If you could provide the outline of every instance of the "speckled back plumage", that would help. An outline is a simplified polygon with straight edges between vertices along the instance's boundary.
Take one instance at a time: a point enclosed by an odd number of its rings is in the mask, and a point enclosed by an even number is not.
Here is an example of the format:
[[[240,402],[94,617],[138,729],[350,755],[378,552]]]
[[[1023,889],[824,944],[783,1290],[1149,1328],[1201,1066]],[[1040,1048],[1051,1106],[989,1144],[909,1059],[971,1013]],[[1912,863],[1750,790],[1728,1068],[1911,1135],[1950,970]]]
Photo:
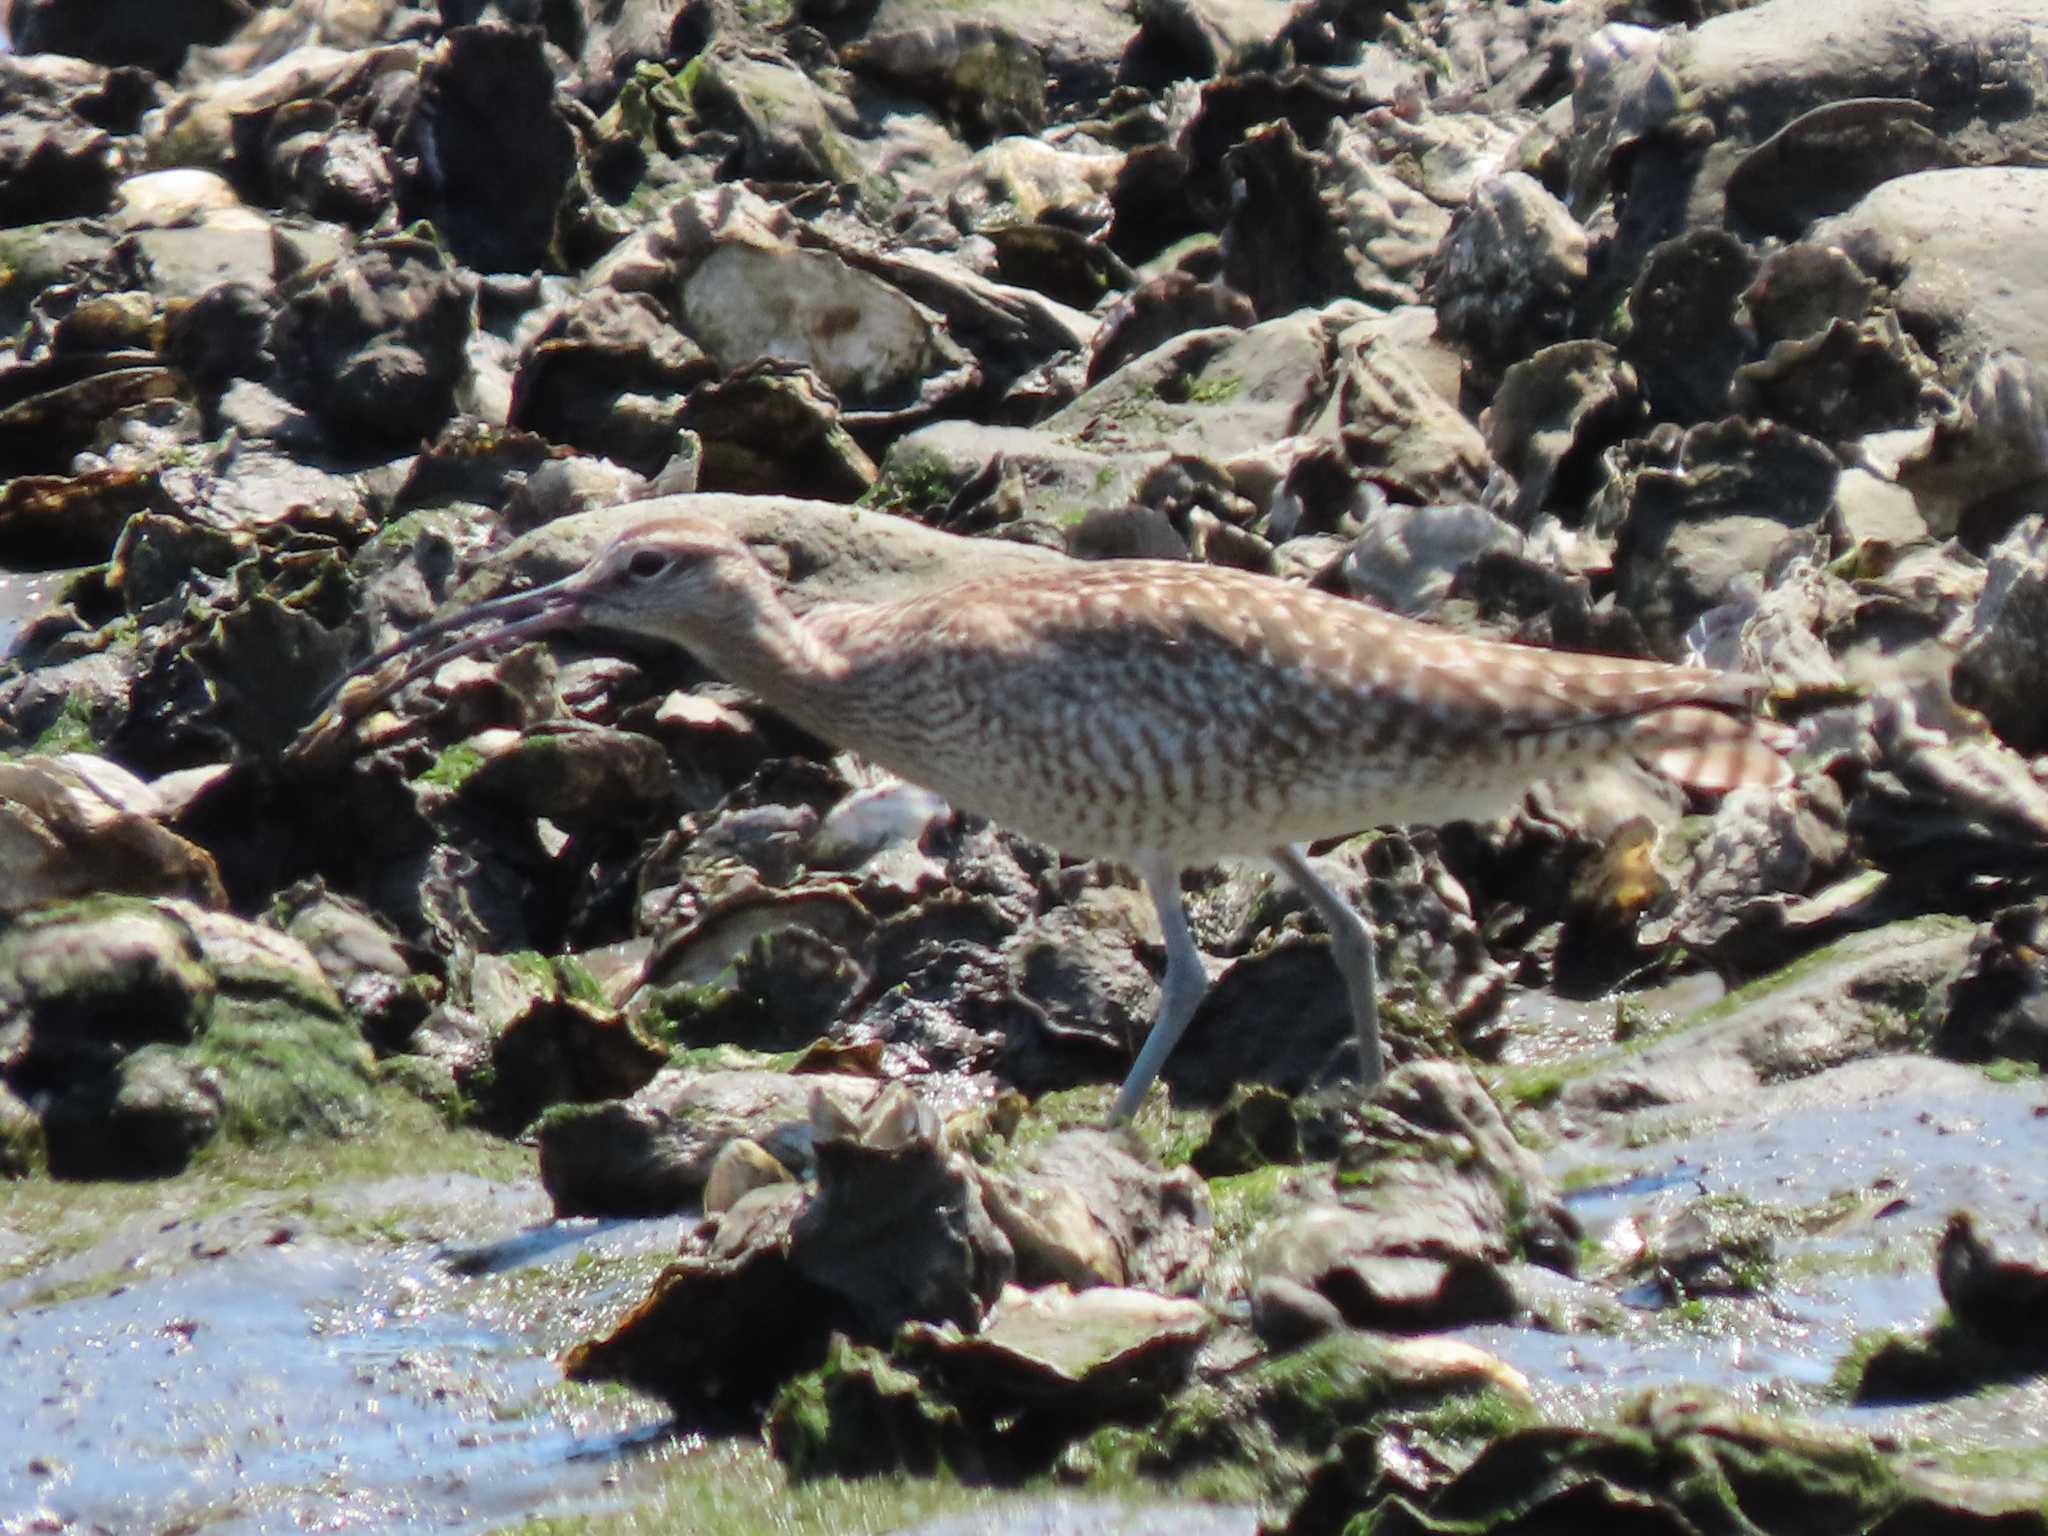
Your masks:
[[[1534,781],[1602,759],[1639,756],[1679,780],[1714,788],[1786,777],[1767,727],[1747,717],[1754,680],[1658,663],[1565,653],[1462,637],[1327,594],[1234,570],[1133,560],[972,582],[899,603],[818,608],[803,627],[846,661],[846,673],[828,688],[791,703],[812,729],[972,810],[1076,854],[1127,856],[1157,850],[1187,864],[1382,825],[1498,815]]]

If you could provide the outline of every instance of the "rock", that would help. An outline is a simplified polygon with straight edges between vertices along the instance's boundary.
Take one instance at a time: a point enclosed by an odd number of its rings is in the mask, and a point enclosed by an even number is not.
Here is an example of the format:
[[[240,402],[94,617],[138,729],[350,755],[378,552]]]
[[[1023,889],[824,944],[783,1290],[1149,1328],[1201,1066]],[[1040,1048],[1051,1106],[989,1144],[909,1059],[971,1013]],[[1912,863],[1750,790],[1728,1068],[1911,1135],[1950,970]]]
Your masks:
[[[1750,1296],[1765,1291],[1773,1277],[1776,1259],[1770,1211],[1737,1196],[1702,1196],[1658,1213],[1643,1226],[1642,1248],[1629,1265],[1631,1272],[1648,1280],[1674,1305],[1699,1296],[1718,1295]]]
[[[1637,942],[1653,947],[1677,940],[1693,951],[1738,971],[1753,972],[1781,962],[1811,941],[1800,911],[1800,899],[1840,870],[1850,855],[1850,842],[1840,790],[1823,777],[1790,795],[1741,789],[1725,797],[1706,827],[1684,839],[1682,856],[1664,874],[1676,896],[1670,910],[1638,926]]]
[[[1951,1213],[1934,1247],[1936,1280],[1948,1311],[1916,1334],[1895,1332],[1859,1341],[1861,1357],[1854,1367],[1851,1400],[1860,1405],[1912,1403],[1951,1398],[2037,1377],[2048,1369],[2048,1342],[2039,1326],[2040,1309],[2048,1294],[2048,1272],[2036,1258],[2001,1258],[1967,1209]]]
[[[1042,51],[1001,25],[975,20],[960,20],[897,31],[873,32],[840,52],[841,62],[848,68],[893,84],[936,106],[953,122],[976,139],[1005,134],[1034,135],[1045,127],[1047,78]]]
[[[835,1324],[833,1299],[796,1273],[786,1248],[790,1224],[803,1203],[794,1185],[757,1191],[721,1218],[721,1231],[745,1213],[749,1242],[687,1254],[663,1271],[644,1298],[605,1335],[571,1349],[562,1366],[570,1380],[621,1380],[700,1412],[709,1409],[742,1416],[758,1413],[781,1383],[821,1362]]]
[[[284,390],[346,437],[378,446],[408,446],[432,435],[453,412],[456,386],[466,366],[463,349],[472,328],[471,301],[463,281],[434,247],[411,238],[396,238],[371,244],[332,268],[315,268],[290,285],[271,335]]]
[[[1151,277],[1118,299],[1105,316],[1090,351],[1087,380],[1091,386],[1135,359],[1183,332],[1221,326],[1245,329],[1257,319],[1249,299],[1224,283],[1204,283],[1177,269]]]
[[[466,802],[517,817],[544,817],[570,831],[621,821],[648,821],[673,805],[674,789],[668,760],[659,743],[639,733],[570,723],[525,734],[501,751],[491,752],[461,784],[459,794]]]
[[[2048,175],[2018,166],[1985,166],[1927,171],[1886,181],[1841,214],[1814,227],[1814,240],[1842,247],[1864,271],[1884,283],[1883,298],[1895,306],[1902,323],[1928,343],[1935,358],[1950,369],[1997,350],[2015,350],[2037,368],[2048,367],[2048,306],[2011,266],[2012,255],[2048,222]]]
[[[1014,1271],[1014,1251],[989,1217],[971,1164],[948,1151],[935,1115],[899,1085],[890,1084],[850,1115],[821,1092],[811,1104],[812,1149],[818,1165],[818,1192],[791,1225],[791,1255],[799,1274],[845,1300],[865,1337],[886,1338],[903,1322],[920,1319],[975,1330]]]
[[[1243,1173],[1271,1164],[1300,1162],[1302,1156],[1301,1133],[1292,1098],[1265,1085],[1251,1085],[1238,1089],[1213,1119],[1207,1137],[1190,1156],[1189,1166],[1209,1180]]]
[[[876,927],[870,915],[838,886],[791,891],[755,885],[711,901],[685,925],[658,934],[645,971],[648,1001],[679,1041],[694,1046],[733,1042],[757,1050],[795,1050],[832,1033],[843,1009],[864,986],[870,971],[863,962]]]
[[[972,1465],[978,1458],[956,1407],[935,1395],[916,1373],[891,1362],[880,1350],[851,1343],[844,1335],[833,1335],[823,1364],[785,1384],[769,1409],[764,1428],[769,1447],[795,1479],[819,1476],[860,1477],[902,1472],[928,1476],[942,1468]]]
[[[744,1136],[725,1142],[714,1159],[704,1185],[702,1208],[707,1215],[717,1215],[729,1209],[752,1190],[789,1182],[794,1178],[787,1168],[757,1143]]]
[[[1686,629],[1706,611],[1725,599],[1744,575],[1760,575],[1790,533],[1818,525],[1830,509],[1840,469],[1833,455],[1811,438],[1769,425],[1732,420],[1700,426],[1669,441],[1667,450],[1631,469],[1611,491],[1626,499],[1614,556],[1617,601],[1633,613],[1660,655],[1678,656]]]
[[[1197,1348],[1213,1328],[1213,1317],[1200,1302],[1158,1296],[1147,1290],[1103,1287],[1074,1291],[1058,1286],[1030,1291],[1006,1287],[983,1327],[969,1334],[952,1325],[913,1324],[904,1332],[903,1353],[956,1400],[980,1404],[1019,1401],[1088,1422],[1110,1414],[1128,1414],[1154,1407],[1187,1377]]]
[[[454,27],[443,36],[421,71],[411,110],[395,137],[399,205],[406,219],[430,219],[462,264],[484,272],[520,272],[553,265],[562,260],[569,194],[579,171],[577,140],[565,105],[556,99],[556,85],[540,34],[530,29],[486,25]],[[521,173],[508,183],[501,169],[516,164]]]
[[[106,131],[78,117],[65,103],[26,86],[26,81],[0,78],[0,174],[0,226],[12,227],[106,211],[121,161],[113,140]]]
[[[559,1215],[644,1215],[684,1209],[697,1202],[720,1148],[739,1135],[755,1140],[789,1167],[810,1166],[809,1104],[813,1092],[825,1092],[852,1108],[865,1103],[875,1092],[874,1085],[850,1079],[803,1077],[760,1071],[692,1073],[669,1067],[629,1098],[557,1110],[538,1127],[540,1177]]]
[[[29,1177],[47,1171],[48,1161],[46,1138],[41,1118],[31,1106],[0,1081],[0,1178],[15,1179]]]
[[[681,428],[694,434],[701,445],[698,478],[704,491],[803,496],[820,500],[855,501],[873,486],[880,472],[842,425],[838,405],[807,366],[762,362],[732,371],[725,379],[696,388],[678,419]]]
[[[1531,1416],[1530,1386],[1520,1373],[1471,1343],[1447,1339],[1411,1339],[1342,1329],[1297,1348],[1255,1357],[1239,1368],[1199,1382],[1177,1398],[1145,1438],[1137,1458],[1138,1469],[1155,1477],[1231,1465],[1256,1469],[1270,1487],[1298,1488],[1317,1464],[1329,1464],[1334,1440],[1348,1428],[1366,1424],[1401,1408],[1419,1409],[1489,1395],[1502,1403],[1511,1422]]]
[[[98,893],[188,896],[209,906],[226,904],[216,863],[206,851],[160,825],[155,800],[138,780],[128,793],[110,793],[96,767],[102,760],[70,753],[59,757],[31,755],[0,763],[0,858],[10,873],[0,897],[0,912],[14,917],[33,909]]]
[[[1300,933],[1310,922],[1305,900],[1283,881],[1226,883],[1217,916],[1223,929],[1239,929],[1226,947],[1243,954],[1213,985],[1163,1074],[1177,1097],[1198,1104],[1219,1104],[1239,1083],[1267,1083],[1291,1094],[1355,1069],[1355,1037],[1343,986],[1324,941]],[[1353,840],[1321,858],[1322,873],[1369,918],[1379,936],[1382,1020],[1397,1060],[1411,1047],[1403,1041],[1402,1014],[1419,1030],[1429,1024],[1448,1028],[1474,1049],[1488,1049],[1506,988],[1506,972],[1486,954],[1467,896],[1443,866],[1426,836],[1391,835]],[[1274,1017],[1296,1022],[1279,1034],[1270,1027]]]
[[[631,1096],[651,1082],[667,1061],[668,1051],[618,1012],[587,995],[573,995],[552,967],[532,956],[509,962],[480,956],[470,978],[471,1002],[483,1021],[489,1044],[457,1077],[486,1125],[509,1135],[523,1129],[554,1104],[611,1102]]]
[[[1719,418],[1728,408],[1732,373],[1742,358],[1743,339],[1734,321],[1737,302],[1753,276],[1756,262],[1742,242],[1722,229],[1694,229],[1654,248],[1643,263],[1628,298],[1629,330],[1626,352],[1639,371],[1648,402],[1657,417],[1687,424]]]
[[[1949,987],[1933,1031],[1934,1050],[1950,1059],[1966,1061],[2015,1060],[2048,1067],[2048,928],[2044,928],[2044,910],[2039,903],[2007,908],[1976,933],[1964,966]]]
[[[1045,1200],[1075,1201],[1088,1216],[1087,1236],[1075,1246],[1075,1259],[1058,1264],[1059,1273],[1043,1277],[1078,1286],[1094,1283],[1135,1286],[1174,1295],[1191,1295],[1200,1288],[1207,1274],[1214,1222],[1207,1186],[1187,1168],[1164,1173],[1133,1157],[1111,1133],[1069,1129],[1021,1160],[1011,1185],[1028,1204],[1034,1194]],[[1000,1206],[992,1202],[991,1213],[1006,1232],[1011,1229]],[[1019,1245],[1020,1277],[1025,1283],[1043,1283],[1023,1271],[1024,1246]]]
[[[1481,556],[1496,551],[1521,552],[1521,535],[1482,507],[1465,503],[1419,507],[1390,507],[1369,519],[1364,534],[1347,549],[1337,572],[1346,590],[1391,611],[1413,617],[1430,616],[1439,608],[1461,572]]]
[[[1985,584],[1971,620],[1969,638],[1956,658],[1953,684],[1957,701],[1982,713],[2004,741],[2018,751],[2033,756],[2048,746],[2048,734],[2035,707],[2048,680],[2041,658],[2048,639],[2048,528],[2038,516],[2023,521],[1991,550]]]
[[[436,990],[418,983],[405,950],[367,907],[316,884],[284,893],[286,933],[305,945],[371,1044],[382,1052],[398,1051],[424,1020]]]
[[[1514,171],[1477,186],[1469,203],[1455,214],[1438,252],[1432,288],[1440,331],[1489,378],[1539,348],[1565,339],[1578,291],[1587,278],[1587,236],[1569,211],[1530,176]]]
[[[1560,506],[1578,502],[1578,489],[1597,472],[1597,455],[1641,421],[1645,413],[1637,374],[1608,343],[1581,339],[1556,344],[1513,364],[1503,374],[1499,389],[1480,419],[1490,455],[1518,481],[1510,519],[1524,529],[1555,499]]]
[[[936,1117],[898,1085],[890,1085],[850,1110],[838,1108],[823,1079],[811,1078],[811,1138],[817,1155],[818,1183],[814,1192],[776,1184],[751,1191],[698,1232],[642,1302],[608,1336],[577,1346],[565,1367],[574,1379],[623,1379],[681,1405],[759,1409],[776,1384],[823,1361],[835,1330],[863,1343],[886,1340],[907,1322],[946,1323],[974,1333],[1008,1280],[1014,1261],[1007,1241],[987,1219],[972,1164],[947,1150]]]
[[[1965,535],[1975,549],[1998,540],[2030,511],[2030,497],[2048,475],[2048,391],[2040,365],[2014,351],[2000,349],[1986,354],[1964,368],[1961,398],[1952,412],[1938,419],[1925,441],[1899,463],[1898,477],[1933,531]]]
[[[1345,1153],[1347,1166],[1372,1169],[1369,1177],[1352,1181],[1339,1200],[1316,1202],[1267,1224],[1249,1274],[1255,1291],[1271,1279],[1306,1287],[1328,1298],[1351,1325],[1414,1333],[1514,1317],[1515,1291],[1500,1266],[1517,1250],[1568,1271],[1574,1261],[1575,1222],[1550,1190],[1539,1164],[1514,1138],[1484,1089],[1466,1072],[1442,1062],[1401,1067],[1388,1079],[1368,1117],[1365,1142]]]
[[[215,1138],[223,1120],[222,1089],[215,1073],[173,1051],[150,1046],[125,1057],[111,1074],[87,1079],[54,1098],[42,1117],[50,1171],[55,1177],[75,1179],[140,1179],[171,1176],[183,1170],[197,1151]]]
[[[1284,1276],[1268,1275],[1257,1280],[1250,1291],[1251,1323],[1261,1342],[1274,1353],[1294,1350],[1342,1329],[1346,1325],[1343,1311],[1320,1291]]]
[[[13,924],[0,938],[0,1039],[0,1072],[16,1081],[62,1082],[106,1072],[130,1051],[148,1043],[191,1044],[206,1026],[218,987],[188,924],[146,902],[112,898],[46,909]]]
[[[676,329],[653,296],[601,288],[578,297],[552,312],[520,355],[507,416],[513,426],[538,432],[551,440],[612,460],[642,475],[656,475],[683,444],[681,415],[690,388],[717,373],[717,367],[695,343]]]
[[[23,54],[66,53],[107,65],[139,65],[167,78],[176,74],[189,47],[222,42],[247,15],[233,0],[172,0],[171,4],[113,3],[81,9],[62,0],[27,0],[10,14],[13,47]]]
[[[48,1099],[43,1118],[54,1170],[67,1177],[154,1177],[179,1171],[196,1150],[224,1130],[247,1142],[311,1132],[339,1134],[359,1126],[367,1103],[370,1057],[308,952],[283,934],[185,902],[105,898],[41,910],[0,935],[0,1078]]]
[[[1905,1040],[1912,1021],[1944,994],[1966,960],[1971,929],[1950,919],[1932,918],[1893,923],[1830,944],[1695,1016],[1694,1022],[1612,1066],[1576,1079],[1564,1089],[1563,1102],[1573,1114],[1593,1116],[1616,1109],[1672,1105],[1700,1106],[1724,1098],[1743,1100],[1767,1082],[1813,1074],[1823,1068],[1882,1052]]]
[[[2037,1262],[2000,1257],[1978,1231],[1970,1213],[1961,1210],[1950,1216],[1936,1247],[1936,1269],[1940,1292],[1958,1324],[1994,1343],[2035,1356],[2048,1356],[2048,1336],[2040,1326],[2042,1307],[2048,1303],[2048,1269]]]
[[[1745,412],[1772,417],[1808,433],[1836,442],[1917,425],[1947,398],[1937,382],[1933,365],[1894,315],[1888,315],[1855,323],[1837,319],[1815,336],[1777,343],[1763,360],[1738,367],[1733,399]]]
[[[2016,1507],[1997,1515],[1955,1495],[1851,1433],[1741,1413],[1711,1395],[1665,1388],[1637,1401],[1614,1429],[1589,1430],[1545,1425],[1516,1428],[1492,1441],[1463,1469],[1422,1489],[1406,1489],[1388,1498],[1375,1514],[1405,1522],[1390,1528],[1422,1531],[1448,1523],[1489,1536],[1591,1518],[1621,1529],[1698,1530],[1703,1522],[1742,1520],[1772,1533],[1792,1533],[1822,1499],[1841,1530],[1895,1536],[1909,1530],[2040,1529],[2039,1515]],[[1296,1536],[1335,1531],[1369,1504],[1347,1468],[1335,1459],[1318,1472],[1297,1518],[1284,1529]],[[1793,1508],[1771,1502],[1766,1489],[1802,1488]],[[1762,1465],[1776,1469],[1767,1483],[1756,1476]]]

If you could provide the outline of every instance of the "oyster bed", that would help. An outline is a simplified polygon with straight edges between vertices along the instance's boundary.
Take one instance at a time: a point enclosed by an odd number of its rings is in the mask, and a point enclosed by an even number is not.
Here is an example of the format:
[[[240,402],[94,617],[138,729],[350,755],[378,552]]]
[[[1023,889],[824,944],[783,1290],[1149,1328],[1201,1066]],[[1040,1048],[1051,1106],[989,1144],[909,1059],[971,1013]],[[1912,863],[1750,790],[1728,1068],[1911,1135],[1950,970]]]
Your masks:
[[[2045,1525],[2048,1060],[2048,404],[2048,25],[2027,0],[1495,5],[784,3],[15,0],[0,66],[0,1361],[0,1531],[305,1528],[1038,1531],[2035,1530]],[[1099,1127],[1156,999],[1157,933],[1127,872],[1064,859],[841,757],[679,654],[593,632],[449,664],[358,719],[325,711],[352,666],[448,605],[558,577],[650,510],[682,506],[732,527],[803,609],[1078,558],[1179,557],[1296,579],[1471,632],[1756,671],[1795,738],[1793,786],[1699,801],[1636,772],[1543,788],[1499,823],[1361,834],[1315,854],[1378,932],[1392,1075],[1360,1104],[1342,986],[1312,913],[1259,867],[1225,865],[1186,882],[1213,990],[1132,1132]]]

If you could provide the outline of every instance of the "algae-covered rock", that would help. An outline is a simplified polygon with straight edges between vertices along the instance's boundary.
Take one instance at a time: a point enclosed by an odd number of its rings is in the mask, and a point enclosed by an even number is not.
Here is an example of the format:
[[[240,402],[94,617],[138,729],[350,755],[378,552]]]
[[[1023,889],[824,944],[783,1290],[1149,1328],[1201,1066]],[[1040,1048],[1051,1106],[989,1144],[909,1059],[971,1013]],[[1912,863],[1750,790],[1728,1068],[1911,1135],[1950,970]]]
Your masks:
[[[1673,1303],[1705,1295],[1751,1295],[1765,1288],[1775,1263],[1772,1213],[1737,1195],[1702,1195],[1647,1222],[1641,1251],[1630,1265],[1633,1272],[1648,1277]]]
[[[1643,1398],[1612,1428],[1527,1427],[1501,1435],[1451,1478],[1423,1487],[1385,1473],[1353,1499],[1333,1498],[1315,1487],[1284,1530],[1288,1536],[1335,1536],[1338,1531],[1374,1536],[1525,1536],[1554,1531],[1621,1532],[1684,1536],[1731,1533],[1800,1536],[1822,1530],[1842,1536],[1906,1536],[1910,1533],[1987,1532],[2025,1536],[2048,1530],[2048,1518],[2034,1508],[1979,1509],[1930,1485],[1853,1433],[1827,1431],[1742,1414],[1719,1402],[1672,1389]],[[1333,1483],[1346,1474],[1335,1465],[1320,1475]]]
[[[1454,1402],[1496,1429],[1526,1422],[1533,1412],[1528,1384],[1521,1374],[1478,1347],[1449,1339],[1406,1339],[1346,1329],[1294,1350],[1260,1356],[1238,1369],[1201,1381],[1179,1394],[1141,1440],[1135,1460],[1137,1469],[1153,1475],[1185,1475],[1206,1468],[1226,1468],[1268,1497],[1293,1493],[1344,1432],[1443,1410]],[[1114,1451],[1114,1435],[1095,1448],[1098,1454]]]
[[[2036,902],[2000,911],[1973,939],[1965,966],[1949,988],[1932,1036],[1936,1052],[1959,1061],[1983,1061],[2006,1058],[2048,1067],[2048,904]]]
[[[1042,1470],[1064,1446],[1110,1419],[1143,1420],[1183,1383],[1215,1319],[1201,1304],[1123,1288],[1098,1287],[1076,1292],[1059,1285],[1035,1291],[1007,1288],[980,1331],[913,1322],[902,1330],[889,1357],[834,1336],[822,1365],[786,1386],[768,1413],[769,1443],[796,1475],[949,1470],[964,1476],[1008,1479]]]
[[[1889,924],[1827,945],[1732,994],[1645,1048],[1568,1084],[1562,1101],[1574,1114],[1635,1113],[1654,1107],[1699,1104],[1749,1095],[1765,1084],[1795,1078],[1897,1047],[1906,1040],[1923,1012],[1938,1005],[1971,946],[1969,927],[1953,918],[1928,917]]]
[[[1918,1334],[1886,1333],[1860,1340],[1837,1371],[1837,1379],[1856,1403],[1913,1402],[1957,1396],[1989,1386],[2048,1375],[2048,1266],[2039,1257],[2012,1253],[2010,1239],[1994,1244],[1968,1210],[1951,1214],[1935,1246],[1935,1273],[1947,1312]]]
[[[17,1081],[61,1084],[80,1071],[105,1070],[130,1050],[151,1043],[190,1044],[205,1026],[218,987],[189,925],[143,900],[105,898],[35,913],[0,935],[0,1072]]]
[[[915,1373],[893,1363],[880,1351],[833,1335],[824,1364],[786,1384],[767,1414],[765,1430],[769,1445],[794,1477],[857,1477],[901,1470],[927,1476],[947,1466],[961,1471],[972,1455],[958,1410],[928,1389]]]
[[[0,936],[0,1079],[42,1104],[52,1172],[74,1177],[149,1177],[175,1172],[222,1130],[250,1143],[309,1131],[337,1135],[364,1122],[371,1093],[371,1055],[312,956],[288,935],[183,901],[106,898],[40,911]]]
[[[1439,1061],[1404,1066],[1390,1077],[1367,1114],[1364,1137],[1346,1151],[1335,1197],[1306,1205],[1273,1222],[1261,1235],[1251,1270],[1256,1296],[1299,1298],[1276,1280],[1321,1294],[1354,1326],[1419,1331],[1515,1317],[1519,1306],[1503,1265],[1521,1255],[1568,1271],[1575,1260],[1576,1222],[1557,1198],[1535,1157],[1516,1141],[1495,1103],[1468,1070]],[[1293,1324],[1275,1319],[1284,1334]]]
[[[620,1100],[650,1084],[667,1060],[667,1050],[625,1015],[603,1003],[596,984],[572,957],[551,963],[539,955],[479,956],[468,977],[471,1010],[483,1039],[455,1065],[456,1079],[477,1107],[480,1123],[509,1135],[521,1131],[552,1105]]]
[[[153,1045],[125,1057],[111,1073],[92,1077],[53,1099],[42,1116],[51,1173],[59,1178],[149,1178],[176,1174],[221,1130],[224,1091],[219,1077],[189,1054]]]
[[[985,1413],[1001,1415],[1026,1405],[1049,1407],[1080,1420],[1156,1406],[1167,1391],[1185,1380],[1196,1350],[1211,1330],[1214,1318],[1201,1303],[1129,1288],[1099,1287],[1073,1292],[1060,1285],[1028,1292],[1013,1286],[1006,1289],[978,1333],[914,1323],[905,1329],[901,1345],[903,1355],[941,1383],[954,1400],[977,1405]]]
[[[47,1166],[46,1140],[40,1118],[31,1106],[8,1089],[4,1081],[0,1081],[0,1177],[17,1178],[37,1173]]]
[[[817,1078],[811,1084],[810,1131],[819,1176],[814,1190],[778,1183],[752,1190],[689,1236],[679,1261],[664,1271],[643,1301],[606,1336],[577,1346],[566,1366],[573,1378],[625,1380],[680,1406],[757,1413],[786,1380],[821,1363],[835,1331],[867,1345],[885,1343],[907,1322],[943,1323],[973,1333],[1015,1269],[1010,1245],[987,1215],[973,1166],[949,1149],[936,1117],[898,1085],[889,1085],[858,1108],[843,1108]]]

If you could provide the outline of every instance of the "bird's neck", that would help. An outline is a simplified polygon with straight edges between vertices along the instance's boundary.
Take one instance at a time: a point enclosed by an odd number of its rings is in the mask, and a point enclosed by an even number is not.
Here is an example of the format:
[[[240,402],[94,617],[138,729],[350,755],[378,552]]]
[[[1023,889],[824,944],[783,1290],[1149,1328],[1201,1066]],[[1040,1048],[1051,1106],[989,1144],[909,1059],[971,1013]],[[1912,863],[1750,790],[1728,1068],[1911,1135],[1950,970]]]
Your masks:
[[[795,614],[774,596],[728,624],[690,634],[684,642],[713,673],[757,695],[763,702],[805,728],[828,736],[838,713],[837,704],[850,669],[848,659],[834,643]]]

